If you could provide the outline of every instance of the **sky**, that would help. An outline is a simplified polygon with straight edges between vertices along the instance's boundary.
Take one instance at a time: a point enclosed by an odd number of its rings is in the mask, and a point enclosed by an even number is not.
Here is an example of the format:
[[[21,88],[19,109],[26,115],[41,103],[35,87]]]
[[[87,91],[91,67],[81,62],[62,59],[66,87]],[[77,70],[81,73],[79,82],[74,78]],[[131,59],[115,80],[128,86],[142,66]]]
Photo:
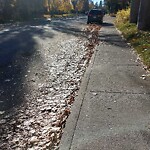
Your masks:
[[[94,3],[98,2],[99,3],[101,0],[93,0]],[[103,1],[103,0],[102,1]]]

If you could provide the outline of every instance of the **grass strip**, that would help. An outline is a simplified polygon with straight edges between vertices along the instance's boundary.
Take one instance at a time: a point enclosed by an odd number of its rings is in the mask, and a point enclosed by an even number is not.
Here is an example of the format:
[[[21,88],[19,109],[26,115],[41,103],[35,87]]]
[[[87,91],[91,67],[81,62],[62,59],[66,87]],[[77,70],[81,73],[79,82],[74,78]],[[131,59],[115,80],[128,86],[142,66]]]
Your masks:
[[[129,23],[129,11],[131,10],[127,9],[129,10],[125,10],[118,12],[115,23],[116,27],[121,31],[124,37],[133,47],[137,52],[141,58],[144,64],[144,66],[145,64],[150,71],[150,32],[148,31],[142,31],[138,30],[136,24],[133,24]]]

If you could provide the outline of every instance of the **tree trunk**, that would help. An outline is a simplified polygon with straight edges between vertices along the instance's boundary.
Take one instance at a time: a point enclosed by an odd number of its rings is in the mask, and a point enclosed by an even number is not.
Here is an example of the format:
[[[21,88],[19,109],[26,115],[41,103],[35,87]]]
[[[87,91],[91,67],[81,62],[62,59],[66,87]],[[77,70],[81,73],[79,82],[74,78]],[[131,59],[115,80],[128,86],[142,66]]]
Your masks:
[[[141,0],[139,13],[138,22],[138,29],[141,30],[150,30],[150,0]]]
[[[140,4],[140,0],[133,0],[131,1],[131,5],[130,18],[130,23],[137,23],[138,19],[139,9]]]

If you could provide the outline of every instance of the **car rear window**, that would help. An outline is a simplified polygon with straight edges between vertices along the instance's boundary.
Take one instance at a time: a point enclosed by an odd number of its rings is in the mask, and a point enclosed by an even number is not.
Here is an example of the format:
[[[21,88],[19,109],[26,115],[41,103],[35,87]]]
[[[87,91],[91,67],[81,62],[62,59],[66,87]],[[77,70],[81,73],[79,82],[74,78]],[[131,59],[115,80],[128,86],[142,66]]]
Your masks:
[[[102,11],[98,10],[92,10],[88,13],[94,15],[101,15],[102,13]]]

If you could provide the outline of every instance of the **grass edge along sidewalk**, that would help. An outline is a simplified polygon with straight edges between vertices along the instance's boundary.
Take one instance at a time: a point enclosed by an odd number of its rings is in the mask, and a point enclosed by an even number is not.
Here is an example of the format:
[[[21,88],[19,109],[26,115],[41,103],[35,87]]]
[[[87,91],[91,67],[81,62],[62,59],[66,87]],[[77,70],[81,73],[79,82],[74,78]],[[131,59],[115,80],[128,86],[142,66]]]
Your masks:
[[[149,71],[150,71],[150,31],[144,31],[138,30],[136,24],[130,23],[129,22],[130,9],[126,9],[128,10],[123,10],[118,12],[116,16],[115,26],[116,26],[119,31],[121,31],[121,32],[123,36],[131,45],[135,49],[144,65],[144,68]]]

